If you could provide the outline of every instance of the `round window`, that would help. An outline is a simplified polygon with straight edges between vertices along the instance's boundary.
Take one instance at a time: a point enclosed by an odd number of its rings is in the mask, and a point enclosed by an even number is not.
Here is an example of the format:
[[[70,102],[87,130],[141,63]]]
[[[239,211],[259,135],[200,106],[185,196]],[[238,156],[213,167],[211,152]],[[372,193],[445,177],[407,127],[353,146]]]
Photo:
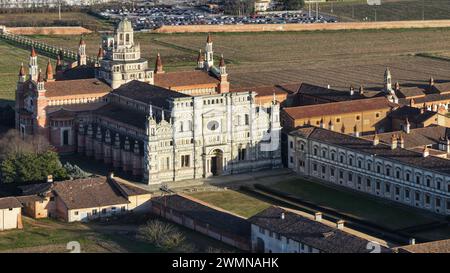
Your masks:
[[[216,121],[211,121],[207,124],[207,128],[211,131],[214,131],[218,129],[219,127],[219,123]]]

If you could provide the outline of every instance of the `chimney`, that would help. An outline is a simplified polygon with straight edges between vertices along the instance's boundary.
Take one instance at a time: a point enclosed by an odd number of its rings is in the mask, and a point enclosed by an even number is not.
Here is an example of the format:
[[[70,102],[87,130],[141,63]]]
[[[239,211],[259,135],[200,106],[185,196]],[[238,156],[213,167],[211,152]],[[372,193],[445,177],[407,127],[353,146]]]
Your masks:
[[[354,128],[354,135],[355,137],[359,137],[360,135],[357,125],[355,125]]]
[[[320,128],[324,128],[324,122],[323,117],[320,121]]]
[[[52,175],[48,175],[47,177],[47,181],[48,183],[52,183],[53,181],[53,176]]]
[[[320,212],[316,212],[314,215],[314,220],[318,222],[321,222],[322,220],[322,213]]]
[[[400,147],[400,148],[404,148],[405,141],[403,135],[401,134],[398,139],[398,143]]]
[[[344,223],[346,223],[342,220],[340,220],[336,222],[336,228],[340,230],[343,230],[344,228]]]
[[[429,155],[429,148],[425,145],[423,150],[423,154],[422,154],[424,158],[428,157]]]
[[[352,86],[350,86],[350,96],[353,96],[354,94],[354,87]]]
[[[377,134],[376,132],[373,138],[373,146],[377,146],[378,145],[380,140]]]
[[[397,138],[395,134],[392,134],[391,139],[391,149],[393,150],[397,148]]]
[[[409,122],[408,118],[406,118],[405,123],[404,129],[405,133],[409,134],[410,132],[411,126]]]
[[[285,219],[285,214],[283,211],[280,216],[280,219],[283,220]]]
[[[363,85],[360,85],[359,91],[360,95],[364,94],[364,89]]]
[[[416,241],[415,243],[415,238],[410,238],[409,241],[409,245],[415,245]]]

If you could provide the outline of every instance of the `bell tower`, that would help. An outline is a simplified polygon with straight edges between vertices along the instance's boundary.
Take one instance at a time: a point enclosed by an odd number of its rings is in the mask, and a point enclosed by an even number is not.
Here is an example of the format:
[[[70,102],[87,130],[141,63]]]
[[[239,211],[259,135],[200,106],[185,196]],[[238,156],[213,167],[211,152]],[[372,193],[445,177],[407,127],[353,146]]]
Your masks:
[[[208,34],[207,40],[205,48],[205,63],[204,68],[209,71],[211,67],[215,66],[214,65],[214,60],[213,43],[211,34]]]

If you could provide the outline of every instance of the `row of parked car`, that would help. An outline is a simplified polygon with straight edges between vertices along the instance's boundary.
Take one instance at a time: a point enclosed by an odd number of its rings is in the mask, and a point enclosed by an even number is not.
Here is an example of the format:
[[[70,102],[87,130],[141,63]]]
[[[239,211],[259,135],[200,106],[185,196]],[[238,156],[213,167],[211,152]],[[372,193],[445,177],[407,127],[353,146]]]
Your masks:
[[[325,17],[319,14],[316,18],[315,13],[310,16],[307,12],[289,13],[281,13],[260,15],[244,16],[235,16],[213,13],[193,7],[178,7],[174,6],[170,7],[166,6],[164,7],[144,7],[130,10],[124,9],[107,9],[99,12],[99,15],[105,18],[114,20],[126,16],[132,21],[136,30],[151,29],[155,29],[165,25],[173,26],[180,25],[222,25],[245,24],[297,24],[320,23],[332,23],[336,22],[336,18],[331,18]]]

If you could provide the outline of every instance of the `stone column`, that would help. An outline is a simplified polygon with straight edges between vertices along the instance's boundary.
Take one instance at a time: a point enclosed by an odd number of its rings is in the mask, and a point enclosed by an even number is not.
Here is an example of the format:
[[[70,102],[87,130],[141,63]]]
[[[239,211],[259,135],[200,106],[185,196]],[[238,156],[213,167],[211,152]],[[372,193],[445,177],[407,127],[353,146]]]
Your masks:
[[[128,137],[126,137],[124,144],[124,149],[121,154],[122,169],[126,172],[127,172],[131,171],[132,167],[131,166],[131,158],[130,143]]]
[[[88,157],[92,157],[93,155],[93,131],[92,124],[89,124],[88,126],[85,147],[85,155]]]
[[[109,165],[110,164],[112,163],[112,154],[111,139],[111,135],[109,130],[106,130],[105,137],[105,141],[103,144],[103,155],[104,163]]]
[[[134,144],[134,148],[132,158],[132,173],[134,176],[138,176],[142,175],[142,160],[140,152],[139,144],[137,140],[136,140]]]
[[[96,160],[101,160],[103,159],[102,138],[102,134],[100,126],[97,126],[96,137],[94,141],[94,156]]]
[[[77,148],[77,152],[80,154],[84,154],[85,150],[85,140],[86,142],[85,135],[85,131],[83,123],[80,123],[79,126],[78,131]]]
[[[112,159],[113,167],[116,168],[120,168],[121,166],[121,151],[120,142],[120,138],[118,133],[116,133],[114,143],[114,145],[112,149]]]

